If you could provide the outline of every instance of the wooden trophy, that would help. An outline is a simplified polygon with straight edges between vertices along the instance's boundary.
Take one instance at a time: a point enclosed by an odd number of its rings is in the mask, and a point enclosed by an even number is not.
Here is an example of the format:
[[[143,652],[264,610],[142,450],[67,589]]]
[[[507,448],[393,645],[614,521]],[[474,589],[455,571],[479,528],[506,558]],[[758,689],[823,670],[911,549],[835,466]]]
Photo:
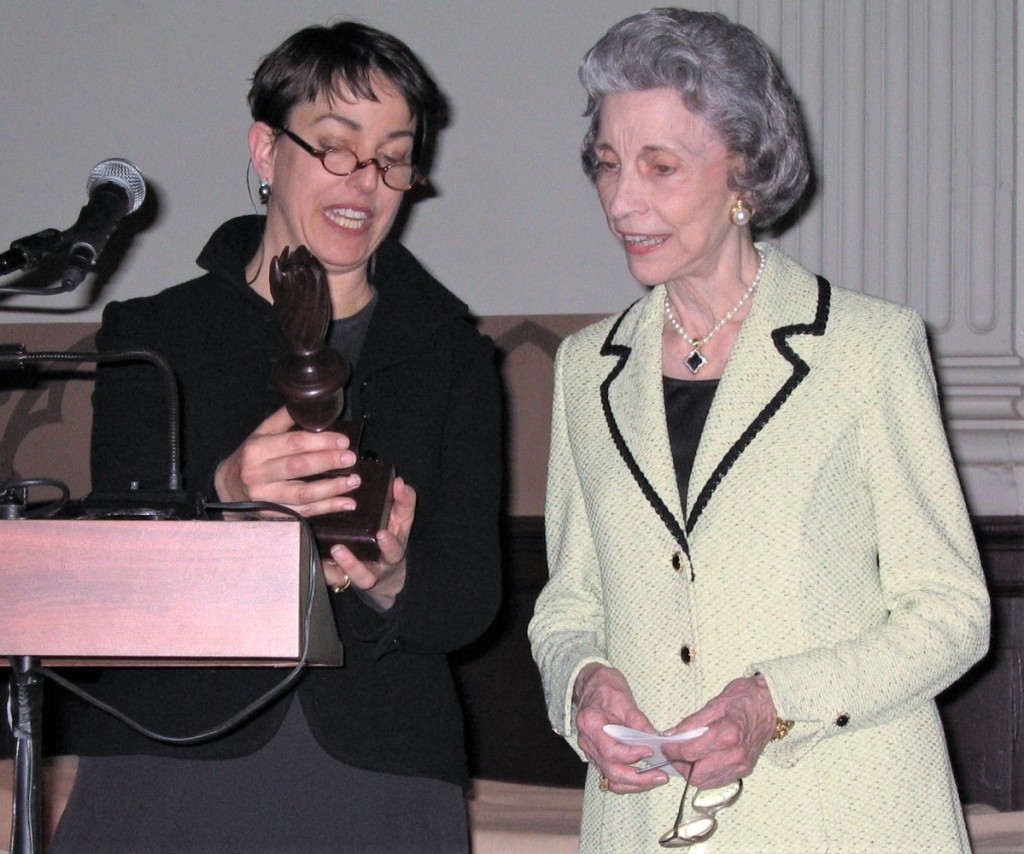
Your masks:
[[[302,245],[291,252],[287,247],[270,264],[270,284],[276,318],[290,349],[275,365],[272,376],[273,385],[285,396],[287,410],[299,428],[314,432],[330,429],[347,435],[358,457],[362,423],[339,420],[344,408],[344,388],[350,376],[350,369],[344,358],[326,343],[332,314],[330,294],[325,272],[318,259]],[[361,484],[352,494],[356,502],[355,510],[324,514],[310,518],[321,558],[329,558],[332,545],[343,544],[363,561],[377,561],[381,557],[375,534],[387,526],[393,499],[394,467],[388,463],[359,459],[353,467],[314,476],[320,478],[356,473],[361,477]]]

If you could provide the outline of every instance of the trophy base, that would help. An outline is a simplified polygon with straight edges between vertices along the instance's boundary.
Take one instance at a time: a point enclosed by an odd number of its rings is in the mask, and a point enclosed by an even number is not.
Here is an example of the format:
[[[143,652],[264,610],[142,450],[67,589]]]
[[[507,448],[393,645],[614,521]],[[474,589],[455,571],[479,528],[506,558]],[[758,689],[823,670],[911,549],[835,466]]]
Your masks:
[[[352,494],[356,501],[355,510],[318,515],[308,519],[314,531],[321,559],[330,559],[330,548],[338,544],[345,545],[360,561],[375,562],[380,559],[380,551],[376,538],[377,532],[387,527],[393,500],[394,467],[390,464],[378,461],[360,461],[343,473],[357,473],[361,479],[360,485]]]

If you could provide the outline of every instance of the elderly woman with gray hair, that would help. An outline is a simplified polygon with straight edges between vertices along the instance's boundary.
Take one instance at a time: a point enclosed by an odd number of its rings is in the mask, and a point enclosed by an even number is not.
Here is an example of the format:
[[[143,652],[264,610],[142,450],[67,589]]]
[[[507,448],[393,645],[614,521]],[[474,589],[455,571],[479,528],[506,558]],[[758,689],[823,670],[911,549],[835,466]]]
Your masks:
[[[660,8],[617,23],[586,55],[580,72],[592,119],[582,158],[633,277],[650,292],[623,312],[569,337],[558,353],[546,516],[550,577],[529,630],[553,724],[589,763],[580,850],[637,851],[702,844],[707,851],[938,851],[969,850],[934,698],[986,651],[990,608],[972,531],[942,425],[923,323],[912,310],[833,286],[753,235],[789,212],[805,192],[810,170],[798,107],[767,50],[753,33],[719,15]]]

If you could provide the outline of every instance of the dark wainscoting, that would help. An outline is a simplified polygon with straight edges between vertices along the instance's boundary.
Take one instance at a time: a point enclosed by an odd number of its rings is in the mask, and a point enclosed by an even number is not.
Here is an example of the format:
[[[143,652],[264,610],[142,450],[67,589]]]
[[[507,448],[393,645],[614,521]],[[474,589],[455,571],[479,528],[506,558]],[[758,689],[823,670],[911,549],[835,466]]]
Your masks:
[[[511,517],[506,524],[504,543],[504,597],[500,613],[488,632],[475,643],[452,657],[455,675],[463,698],[471,775],[478,777],[513,782],[582,787],[586,768],[567,743],[553,732],[549,724],[539,677],[528,645],[527,630],[537,598],[548,577],[542,517]]]
[[[480,777],[563,786],[581,786],[585,769],[572,750],[550,730],[536,670],[529,652],[526,630],[537,596],[547,577],[542,519],[535,517],[520,517],[509,520],[505,545],[505,600],[499,619],[483,639],[454,657],[456,676],[465,700],[472,774]],[[993,602],[993,638],[991,652],[939,700],[963,802],[986,803],[1003,810],[1024,809],[1024,560],[1024,517],[987,517],[974,520]]]
[[[992,600],[993,619],[990,651],[985,658],[938,699],[946,730],[951,756],[963,803],[988,803],[1001,810],[1024,810],[1024,517],[976,517],[975,529]]]

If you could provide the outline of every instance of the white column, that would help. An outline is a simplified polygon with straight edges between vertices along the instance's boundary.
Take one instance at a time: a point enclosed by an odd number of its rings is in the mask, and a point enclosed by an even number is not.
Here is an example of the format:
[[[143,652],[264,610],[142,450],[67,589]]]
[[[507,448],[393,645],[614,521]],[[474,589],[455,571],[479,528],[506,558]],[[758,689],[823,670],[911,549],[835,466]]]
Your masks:
[[[1024,163],[1024,136],[1016,116],[1024,116],[1024,75],[1017,54],[1024,23],[1024,6],[1016,0],[734,0],[702,4],[750,27],[772,47],[802,105],[816,169],[817,192],[810,207],[794,227],[777,238],[783,249],[836,284],[913,306],[925,316],[937,365],[951,438],[973,513],[1018,515],[1024,513],[1024,333],[1018,307],[1018,285],[1024,265],[1024,238],[1016,222],[1022,199],[1016,176]]]

